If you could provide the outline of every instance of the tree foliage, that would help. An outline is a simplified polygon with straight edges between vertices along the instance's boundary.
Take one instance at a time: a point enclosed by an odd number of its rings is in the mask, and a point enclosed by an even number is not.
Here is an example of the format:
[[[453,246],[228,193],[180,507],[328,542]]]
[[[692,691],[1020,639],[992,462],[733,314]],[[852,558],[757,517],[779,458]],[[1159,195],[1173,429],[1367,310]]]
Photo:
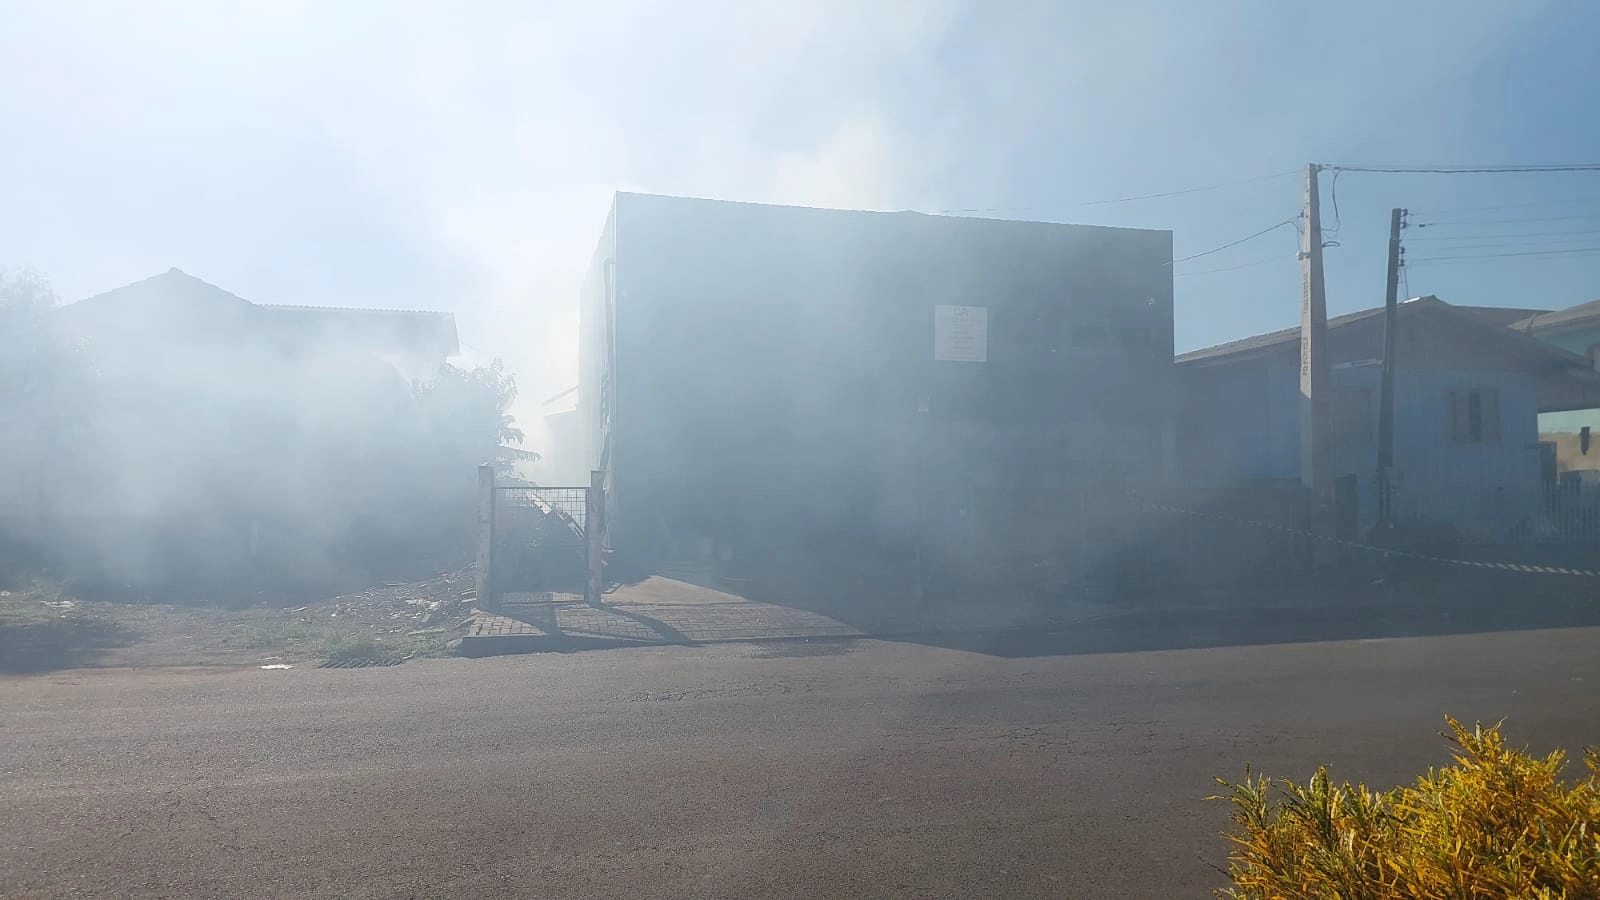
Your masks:
[[[503,362],[497,358],[486,366],[468,369],[445,363],[432,383],[416,386],[416,395],[423,418],[447,440],[453,435],[453,454],[493,464],[501,477],[516,477],[518,462],[538,460],[538,454],[520,447],[526,437],[509,411],[518,395],[514,377],[504,371]]]
[[[93,368],[83,347],[74,347],[56,321],[57,296],[46,278],[25,269],[9,273],[0,269],[0,472],[10,473],[0,476],[0,504],[9,496],[14,503],[19,493],[37,493],[41,480],[58,471],[75,471],[87,450],[82,441],[88,421]]]

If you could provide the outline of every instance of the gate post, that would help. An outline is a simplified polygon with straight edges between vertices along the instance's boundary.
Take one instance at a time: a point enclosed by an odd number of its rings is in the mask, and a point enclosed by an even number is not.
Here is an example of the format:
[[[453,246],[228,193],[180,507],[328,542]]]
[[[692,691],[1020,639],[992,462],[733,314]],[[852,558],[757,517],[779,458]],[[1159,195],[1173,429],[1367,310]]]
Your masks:
[[[493,465],[486,463],[479,466],[478,477],[475,590],[479,609],[491,609],[496,605],[493,590],[494,586],[492,577],[495,516],[495,478]]]
[[[605,527],[604,471],[592,469],[589,488],[586,493],[586,506],[585,529],[588,569],[585,596],[586,601],[594,605],[600,605],[604,586],[603,579],[603,539]]]

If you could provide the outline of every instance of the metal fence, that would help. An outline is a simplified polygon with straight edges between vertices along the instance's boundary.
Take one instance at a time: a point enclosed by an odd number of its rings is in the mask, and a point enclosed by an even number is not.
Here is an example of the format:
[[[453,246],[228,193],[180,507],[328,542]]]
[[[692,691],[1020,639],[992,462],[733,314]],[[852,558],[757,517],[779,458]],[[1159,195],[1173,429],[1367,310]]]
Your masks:
[[[598,604],[603,585],[604,490],[602,472],[592,472],[590,486],[539,486],[522,483],[498,484],[492,465],[479,467],[477,558],[477,593],[486,608],[517,599],[547,600],[556,594],[573,594]]]
[[[1573,480],[1568,482],[1545,483],[1539,517],[1528,532],[1528,537],[1550,540],[1589,542],[1600,546],[1600,485]]]
[[[496,485],[496,508],[512,518],[527,521],[541,521],[546,517],[553,517],[581,541],[587,523],[589,487],[555,487],[516,485]]]
[[[1397,519],[1406,523],[1428,523],[1450,530],[1463,545],[1593,545],[1600,550],[1600,484],[1569,480],[1509,491],[1499,487],[1452,492],[1434,492],[1424,496],[1397,491]]]
[[[586,527],[588,516],[587,488],[508,485],[495,488],[492,566],[492,584],[496,600],[514,599],[516,595],[583,594],[588,570]]]

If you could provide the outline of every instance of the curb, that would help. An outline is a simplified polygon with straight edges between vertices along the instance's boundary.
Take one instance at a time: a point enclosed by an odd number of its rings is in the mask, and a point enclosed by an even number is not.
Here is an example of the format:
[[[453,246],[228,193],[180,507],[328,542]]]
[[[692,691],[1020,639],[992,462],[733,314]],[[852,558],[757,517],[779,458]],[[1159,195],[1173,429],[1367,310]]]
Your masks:
[[[937,638],[967,638],[1021,634],[1050,634],[1063,632],[1074,626],[1091,624],[1117,617],[1114,613],[1072,620],[1015,624],[991,627],[951,628],[908,628],[817,634],[772,634],[694,639],[679,641],[638,638],[614,638],[583,635],[551,634],[525,634],[463,636],[455,650],[458,656],[469,658],[540,653],[560,653],[593,650],[652,647],[687,647],[732,644],[754,644],[811,641],[854,641],[869,640],[898,641]]]
[[[1335,612],[1361,617],[1396,613],[1427,616],[1471,611],[1474,607],[1445,604],[1390,604],[1354,603],[1298,606],[1174,607],[1105,609],[1076,618],[970,627],[887,627],[879,629],[855,629],[846,633],[771,633],[681,640],[531,633],[463,636],[455,648],[457,656],[471,658],[538,653],[559,653],[639,647],[696,646],[811,641],[849,641],[870,640],[897,641],[1063,634],[1081,627],[1096,627],[1139,616],[1158,616],[1180,613],[1204,615],[1259,615],[1265,613],[1296,613],[1313,616]]]

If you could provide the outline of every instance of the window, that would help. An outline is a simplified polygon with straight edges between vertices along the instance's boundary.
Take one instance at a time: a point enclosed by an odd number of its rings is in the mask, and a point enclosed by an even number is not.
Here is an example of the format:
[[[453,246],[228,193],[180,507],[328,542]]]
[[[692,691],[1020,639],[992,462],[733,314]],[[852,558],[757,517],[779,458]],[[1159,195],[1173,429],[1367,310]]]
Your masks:
[[[1498,442],[1500,438],[1500,415],[1497,392],[1490,390],[1462,390],[1449,392],[1449,424],[1452,443],[1464,445],[1478,445]]]
[[[1600,345],[1591,345],[1588,349],[1588,358],[1593,369],[1600,372]]]
[[[1373,439],[1371,390],[1365,388],[1337,389],[1332,396],[1332,415],[1335,439],[1339,444],[1360,446],[1369,444]]]

